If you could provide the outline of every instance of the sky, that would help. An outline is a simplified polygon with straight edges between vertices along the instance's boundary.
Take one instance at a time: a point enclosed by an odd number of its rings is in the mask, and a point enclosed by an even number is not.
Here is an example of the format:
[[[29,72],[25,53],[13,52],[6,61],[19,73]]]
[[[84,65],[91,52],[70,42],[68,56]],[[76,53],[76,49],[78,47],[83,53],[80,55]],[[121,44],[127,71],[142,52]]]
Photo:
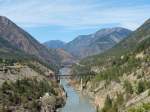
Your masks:
[[[10,19],[28,32],[34,37],[42,43],[49,40],[61,40],[66,42],[70,41],[79,35],[81,35],[93,33],[103,28],[122,27],[128,28],[129,29],[134,30],[140,26],[143,22],[150,18],[150,0],[0,0],[0,15],[8,17]]]

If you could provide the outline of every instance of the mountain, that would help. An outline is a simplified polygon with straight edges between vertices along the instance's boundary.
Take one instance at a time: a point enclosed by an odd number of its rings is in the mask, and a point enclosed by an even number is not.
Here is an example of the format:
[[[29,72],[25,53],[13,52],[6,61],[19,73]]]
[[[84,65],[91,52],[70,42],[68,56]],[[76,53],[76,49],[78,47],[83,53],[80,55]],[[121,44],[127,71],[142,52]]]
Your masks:
[[[77,60],[76,58],[71,55],[71,54],[67,52],[63,49],[55,49],[56,54],[55,55],[60,58],[58,59],[62,61],[60,63],[63,65],[70,65],[71,63],[71,65],[75,63]]]
[[[72,55],[72,54],[63,49],[65,47],[66,43],[62,41],[58,40],[53,40],[49,41],[42,44],[48,48],[48,49],[53,51],[55,54],[55,55],[58,59],[59,61],[60,59],[60,63],[63,65],[67,65],[75,63],[77,61],[75,57],[73,56]]]
[[[46,47],[41,44],[36,40],[28,33],[14,23],[12,21],[5,17],[1,16],[0,17],[0,38],[6,41],[12,46],[17,49],[27,54],[38,57],[41,60],[47,63],[54,65],[59,63],[59,60],[56,59],[58,58],[53,55],[54,53],[46,48]],[[14,50],[13,50],[14,52],[16,51]]]
[[[138,45],[139,47],[139,44],[150,37],[150,19],[148,19],[144,24],[135,31],[129,36],[118,44],[111,49],[110,49],[112,54],[111,55],[113,54],[116,55],[120,53],[123,53],[128,52],[134,50]]]
[[[19,51],[15,48],[7,41],[0,37],[0,57],[4,57],[9,56],[15,54],[17,54],[18,51],[18,53],[21,51]],[[7,55],[6,56],[6,54],[7,54]]]
[[[52,40],[48,41],[42,44],[48,47],[49,48],[63,48],[66,43],[62,41],[58,40]]]
[[[0,16],[0,112],[9,112],[7,111],[15,112],[20,112],[27,111],[25,112],[35,111],[33,112],[43,111],[43,110],[52,112],[57,110],[58,107],[60,107],[65,104],[65,99],[66,99],[65,95],[61,94],[65,92],[63,89],[57,82],[57,80],[55,76],[55,72],[57,72],[53,70],[59,70],[54,65],[59,64],[60,60],[59,61],[59,57],[56,56],[54,51],[50,49],[48,49],[37,41],[29,34],[5,17]],[[49,108],[46,107],[51,107]]]
[[[106,59],[105,61],[105,58],[109,59],[107,58],[110,57],[108,58],[119,57],[124,54],[127,53],[131,52],[131,53],[141,44],[145,41],[147,41],[150,37],[150,19],[147,20],[147,21],[136,30],[130,34],[127,38],[124,39],[120,42],[114,46],[110,49],[105,52],[104,53],[89,57],[84,59],[85,60],[84,62],[86,63],[95,64],[95,62],[98,63],[105,63]]]
[[[118,27],[114,28],[102,29],[92,34],[86,35],[81,35],[76,38],[72,41],[66,44],[64,48],[65,48],[65,50],[69,52],[74,56],[79,58],[83,58],[89,56],[101,53],[111,48],[123,39],[129,35],[132,31],[129,30],[124,28]]]
[[[89,74],[94,76],[90,78],[88,76],[82,80],[83,85],[83,91],[93,99],[94,99],[95,105],[97,106],[98,112],[136,112],[140,111],[142,112],[149,111],[150,109],[150,85],[149,87],[150,81],[150,26],[150,19],[147,20],[147,21],[136,30],[133,32],[127,37],[110,49],[100,54],[88,57],[82,60],[78,64],[73,67],[73,73],[71,74],[82,75],[80,76]],[[76,86],[81,88],[80,84],[76,85]]]

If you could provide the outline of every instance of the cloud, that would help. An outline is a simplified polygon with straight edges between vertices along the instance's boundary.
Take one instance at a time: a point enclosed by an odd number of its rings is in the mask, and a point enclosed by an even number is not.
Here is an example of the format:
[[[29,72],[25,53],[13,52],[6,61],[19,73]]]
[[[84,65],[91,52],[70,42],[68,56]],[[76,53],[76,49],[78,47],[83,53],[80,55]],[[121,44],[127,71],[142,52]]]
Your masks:
[[[84,2],[81,0],[28,0],[0,0],[0,15],[6,16],[14,21],[18,24],[24,27],[35,27],[48,26],[53,25],[62,26],[65,28],[78,29],[91,27],[97,27],[98,25],[109,24],[114,24],[112,23],[120,24],[120,26],[126,27],[132,29],[133,29],[137,28],[140,24],[150,17],[149,11],[150,7],[150,4],[142,4],[144,5],[138,4],[134,5],[134,3],[129,5],[122,5],[121,2],[116,2],[121,4],[120,5],[120,6],[115,4],[114,0],[111,0],[108,2],[100,0],[85,0]],[[129,1],[127,0],[120,0],[123,1]]]

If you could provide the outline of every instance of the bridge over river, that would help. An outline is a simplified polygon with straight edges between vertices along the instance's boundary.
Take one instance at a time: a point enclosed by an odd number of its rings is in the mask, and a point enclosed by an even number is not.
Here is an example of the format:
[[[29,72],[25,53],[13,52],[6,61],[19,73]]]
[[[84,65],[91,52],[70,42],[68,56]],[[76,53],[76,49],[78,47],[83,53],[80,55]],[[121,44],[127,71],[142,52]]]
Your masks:
[[[85,73],[81,75],[71,75],[70,71],[69,73],[68,71],[67,74],[62,73],[64,74],[60,73],[55,76],[58,82],[59,82],[63,79],[74,79],[75,78],[80,80],[80,88],[81,92],[83,88],[83,78],[89,77],[87,78],[92,78],[96,75],[92,73],[86,73],[88,74]]]
[[[76,90],[71,86],[68,85],[68,81],[67,79],[73,78],[77,77],[81,79],[81,90],[82,90],[82,79],[83,77],[87,77],[87,75],[78,76],[72,75],[70,75],[70,68],[62,68],[60,71],[60,72],[57,76],[59,79],[61,83],[61,85],[63,85],[66,92],[67,92],[67,97],[68,95],[66,105],[62,108],[57,111],[60,112],[96,112],[96,108],[94,106],[91,102],[91,101],[90,97],[83,94],[82,95],[82,91],[81,91]],[[88,77],[93,77],[93,75],[88,75]]]

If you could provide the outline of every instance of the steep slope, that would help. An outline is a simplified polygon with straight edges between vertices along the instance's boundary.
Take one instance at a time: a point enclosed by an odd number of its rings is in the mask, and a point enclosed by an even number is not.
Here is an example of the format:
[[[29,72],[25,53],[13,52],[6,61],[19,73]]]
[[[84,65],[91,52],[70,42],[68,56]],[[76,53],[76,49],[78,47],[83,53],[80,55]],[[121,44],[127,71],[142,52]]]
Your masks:
[[[95,99],[95,104],[100,112],[136,112],[140,111],[141,112],[145,112],[150,110],[150,85],[149,87],[150,81],[150,19],[149,18],[144,24],[131,34],[125,39],[111,49],[99,55],[89,57],[83,60],[77,65],[75,66],[73,70],[73,74],[80,75],[82,76],[83,74],[88,75],[86,74],[91,74],[96,75],[92,78],[87,76],[88,77],[83,77],[84,92],[83,93],[89,94],[91,97]]]
[[[10,57],[6,59],[0,57],[0,112],[6,112],[10,111],[11,112],[24,112],[22,111],[31,112],[40,112],[43,110],[50,112],[56,111],[57,107],[58,107],[65,103],[64,90],[60,87],[55,78],[55,75],[53,71],[47,67],[35,60],[24,60],[12,59],[12,57]]]
[[[57,58],[58,56],[61,61],[61,64],[64,65],[71,65],[75,63],[77,61],[75,57],[74,57],[69,53],[67,52],[63,49],[55,49],[56,54]]]
[[[68,52],[63,49],[63,48],[65,45],[65,43],[61,41],[57,40],[53,40],[51,41],[46,42],[42,45],[44,45],[50,50],[54,53],[55,57],[57,57],[57,60],[59,60],[59,63],[62,65],[69,65],[74,63],[78,60]]]
[[[0,58],[6,58],[4,59],[11,58],[18,59],[30,57],[31,56],[29,56],[25,53],[18,49],[12,45],[6,40],[4,40],[4,39],[0,37]]]
[[[62,41],[58,40],[52,40],[48,41],[42,44],[48,47],[49,48],[55,48],[53,49],[60,48],[64,48],[64,47],[66,43]]]
[[[150,37],[150,19],[148,19],[144,24],[135,31],[127,38],[120,42],[118,45],[114,46],[115,47],[111,50],[112,52],[118,54],[116,53],[122,51],[125,52],[131,51],[135,48],[137,47],[135,46],[139,46],[137,45],[142,42],[144,40]]]
[[[3,39],[8,41],[13,46],[16,48],[21,50],[28,54],[33,55],[39,58],[39,59],[45,61],[43,62],[47,62],[51,64],[57,64],[58,62],[58,61],[55,56],[54,56],[52,52],[49,51],[46,47],[41,44],[36,40],[29,34],[19,27],[14,23],[12,21],[5,17],[0,16],[0,38],[4,38]]]
[[[58,65],[59,60],[53,51],[46,48],[35,40],[34,38],[17,26],[5,17],[0,17],[0,112],[24,112],[22,111],[31,112],[37,112],[44,111],[42,110],[53,112],[51,111],[56,111],[57,108],[62,106],[65,102],[65,94],[63,88],[58,84],[55,75],[56,77],[54,70],[56,69],[52,65],[57,63]]]
[[[93,34],[87,35],[81,35],[77,37],[77,38],[70,42],[65,45],[65,50],[66,50],[72,54],[77,57],[82,58],[96,54],[102,53],[103,52],[111,48],[123,39],[128,36],[131,32],[130,30],[124,28],[118,27],[117,28],[103,29],[100,30]]]
[[[82,61],[85,63],[91,64],[95,64],[98,63],[96,64],[102,63],[102,64],[106,62],[107,59],[110,59],[114,57],[119,57],[123,54],[126,53],[131,52],[143,41],[150,37],[150,19],[147,20],[147,21],[136,30],[132,33],[126,38],[124,39],[119,43],[112,48],[105,52],[104,53],[89,57],[86,58]]]

